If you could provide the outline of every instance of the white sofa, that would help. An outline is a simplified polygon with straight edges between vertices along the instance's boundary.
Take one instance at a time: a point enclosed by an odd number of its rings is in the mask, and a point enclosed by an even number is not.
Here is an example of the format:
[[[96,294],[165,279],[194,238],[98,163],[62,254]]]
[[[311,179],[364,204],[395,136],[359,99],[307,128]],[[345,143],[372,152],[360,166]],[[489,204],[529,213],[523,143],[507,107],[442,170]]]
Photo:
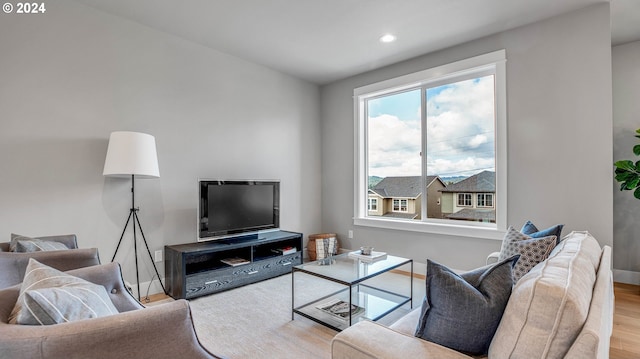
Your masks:
[[[608,358],[610,338],[613,324],[613,285],[611,267],[611,248],[607,246],[601,249],[597,241],[587,232],[572,232],[564,238],[547,259],[535,267],[518,281],[513,290],[499,326],[489,348],[488,358],[568,358],[573,359]],[[368,321],[362,321],[338,334],[332,341],[332,358],[445,358],[471,358],[464,354],[413,336],[421,313],[418,307],[389,327]]]

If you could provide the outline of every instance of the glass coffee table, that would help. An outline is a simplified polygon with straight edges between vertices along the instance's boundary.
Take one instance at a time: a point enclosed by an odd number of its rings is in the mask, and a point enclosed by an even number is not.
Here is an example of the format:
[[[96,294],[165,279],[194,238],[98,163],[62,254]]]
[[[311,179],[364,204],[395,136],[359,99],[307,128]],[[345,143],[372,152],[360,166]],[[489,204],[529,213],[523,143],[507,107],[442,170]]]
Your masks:
[[[338,331],[343,330],[361,320],[369,320],[376,321],[395,310],[408,303],[413,308],[413,260],[389,255],[384,258],[369,262],[350,257],[347,253],[330,258],[297,265],[292,268],[292,321],[296,313]],[[379,275],[403,266],[410,266],[409,288],[402,292],[399,288],[389,289]]]

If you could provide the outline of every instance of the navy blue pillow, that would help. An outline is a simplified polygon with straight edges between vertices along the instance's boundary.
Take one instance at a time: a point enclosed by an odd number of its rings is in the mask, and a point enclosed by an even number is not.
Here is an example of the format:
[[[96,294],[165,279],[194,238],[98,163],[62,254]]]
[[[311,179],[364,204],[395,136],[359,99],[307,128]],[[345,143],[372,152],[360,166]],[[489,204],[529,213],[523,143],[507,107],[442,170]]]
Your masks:
[[[540,238],[549,236],[554,235],[556,236],[556,245],[559,244],[562,238],[561,235],[564,224],[560,224],[553,226],[543,230],[539,230],[531,221],[527,221],[523,226],[520,232],[529,236],[533,238]]]
[[[512,278],[512,268],[520,256],[516,255],[502,261],[459,275],[446,267],[433,261],[427,260],[426,294],[422,306],[422,314],[416,330],[415,336],[450,348],[458,351],[475,355],[487,354],[490,344],[499,324],[511,293],[513,283]]]

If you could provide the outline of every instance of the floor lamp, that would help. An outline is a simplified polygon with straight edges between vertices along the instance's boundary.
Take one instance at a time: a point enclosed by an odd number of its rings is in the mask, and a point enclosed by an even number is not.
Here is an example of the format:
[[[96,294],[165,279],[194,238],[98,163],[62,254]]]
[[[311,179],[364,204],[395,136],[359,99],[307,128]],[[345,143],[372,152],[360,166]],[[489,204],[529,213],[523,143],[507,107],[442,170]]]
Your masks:
[[[132,222],[137,286],[138,294],[138,300],[140,300],[140,289],[137,248],[137,234],[136,225],[138,227],[150,259],[161,286],[165,294],[167,293],[165,288],[161,280],[142,229],[137,213],[140,209],[135,207],[135,193],[134,188],[135,178],[159,178],[159,172],[156,149],[155,140],[153,136],[142,133],[122,131],[111,132],[108,146],[103,175],[110,177],[131,178],[131,206],[128,218],[111,261],[114,261],[119,248],[125,233],[130,222]]]

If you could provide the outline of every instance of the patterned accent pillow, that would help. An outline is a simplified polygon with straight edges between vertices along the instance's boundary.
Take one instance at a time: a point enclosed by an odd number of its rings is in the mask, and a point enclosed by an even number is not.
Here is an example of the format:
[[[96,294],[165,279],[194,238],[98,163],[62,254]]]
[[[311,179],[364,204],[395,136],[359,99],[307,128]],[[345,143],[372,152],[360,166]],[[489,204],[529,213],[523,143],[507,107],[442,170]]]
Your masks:
[[[50,240],[44,241],[40,239],[27,237],[22,235],[11,233],[10,252],[28,252],[43,251],[60,250],[64,250],[69,249],[65,244],[55,241]]]
[[[498,327],[512,290],[512,268],[519,256],[514,256],[500,262],[459,275],[446,267],[437,263],[427,260],[426,294],[422,306],[422,312],[415,335],[421,338],[450,348],[459,351],[472,354],[486,354],[495,332]]]
[[[15,252],[32,252],[45,251],[66,250],[70,249],[64,244],[59,242],[51,241],[45,241],[38,239],[32,239],[30,240],[17,240],[16,245]]]
[[[539,238],[533,238],[516,230],[511,225],[507,231],[503,240],[502,246],[498,260],[501,261],[514,255],[521,255],[514,268],[513,275],[513,280],[514,284],[533,267],[547,258],[556,245],[556,236],[550,236]]]
[[[533,238],[538,238],[545,237],[553,235],[556,236],[556,246],[562,239],[561,235],[563,228],[564,224],[558,224],[543,230],[540,230],[530,221],[525,222],[525,223],[520,231],[522,233],[528,235]]]
[[[117,310],[111,301],[104,287],[70,275],[40,263],[31,258],[28,263],[18,299],[9,317],[9,324],[44,325],[55,324],[84,319],[94,318],[117,314]]]

